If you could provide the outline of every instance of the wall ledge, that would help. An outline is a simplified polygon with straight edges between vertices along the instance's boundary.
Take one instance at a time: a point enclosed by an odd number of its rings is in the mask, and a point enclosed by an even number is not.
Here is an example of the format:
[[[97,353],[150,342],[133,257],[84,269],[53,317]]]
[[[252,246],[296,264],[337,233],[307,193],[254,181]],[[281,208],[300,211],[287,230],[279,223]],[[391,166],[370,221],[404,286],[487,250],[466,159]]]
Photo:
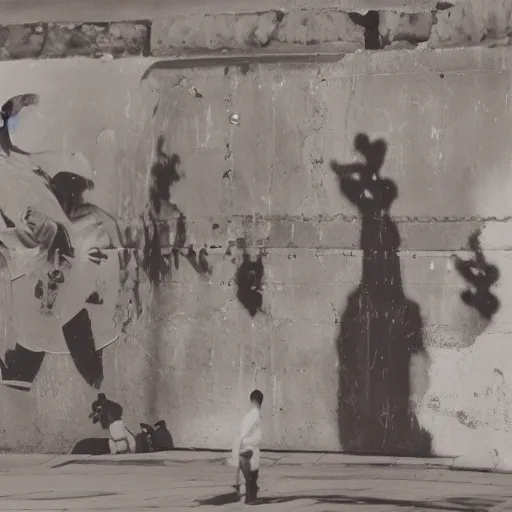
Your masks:
[[[504,0],[464,0],[456,2],[410,2],[403,9],[391,2],[376,10],[369,10],[371,2],[364,3],[364,8],[348,2],[335,6],[328,3],[321,7],[307,1],[302,9],[281,7],[272,8],[272,2],[266,2],[258,12],[243,7],[235,9],[224,5],[224,11],[217,9],[206,12],[190,7],[189,12],[182,10],[173,11],[173,15],[155,16],[154,9],[147,10],[153,14],[146,19],[116,19],[94,21],[95,15],[91,21],[50,21],[42,18],[40,22],[10,23],[11,17],[7,16],[0,27],[0,60],[83,57],[96,58],[124,58],[134,56],[170,57],[201,52],[222,52],[271,50],[275,52],[328,51],[346,54],[364,51],[439,49],[472,46],[491,48],[510,45],[512,30],[512,4]],[[88,12],[100,10],[91,7]],[[33,17],[28,10],[27,19]]]

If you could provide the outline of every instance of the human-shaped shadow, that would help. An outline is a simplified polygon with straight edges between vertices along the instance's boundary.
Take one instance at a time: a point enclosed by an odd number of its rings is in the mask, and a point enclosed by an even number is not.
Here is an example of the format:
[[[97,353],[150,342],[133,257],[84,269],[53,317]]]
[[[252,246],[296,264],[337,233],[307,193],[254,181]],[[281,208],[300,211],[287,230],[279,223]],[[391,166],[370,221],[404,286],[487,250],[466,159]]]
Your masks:
[[[341,330],[337,343],[339,362],[339,390],[338,394],[339,436],[343,448],[346,452],[430,455],[431,436],[420,427],[416,416],[410,405],[411,382],[410,377],[410,363],[412,355],[425,354],[422,335],[422,321],[418,305],[406,297],[402,286],[399,254],[400,236],[396,225],[390,217],[390,208],[399,193],[393,181],[379,176],[386,152],[386,144],[382,139],[371,142],[366,134],[358,134],[355,139],[355,149],[366,159],[366,163],[355,163],[344,166],[332,160],[331,168],[338,176],[342,194],[359,209],[362,219],[360,246],[363,252],[361,284],[350,294],[341,322]]]
[[[460,293],[461,298],[466,305],[475,309],[486,321],[490,321],[491,319],[498,310],[500,305],[497,297],[491,293],[490,289],[499,279],[499,271],[496,266],[488,263],[483,253],[479,238],[481,234],[480,230],[476,230],[468,239],[468,246],[475,256],[470,260],[465,260],[455,255],[453,257],[455,261],[455,267],[461,276],[469,283],[470,287]]]

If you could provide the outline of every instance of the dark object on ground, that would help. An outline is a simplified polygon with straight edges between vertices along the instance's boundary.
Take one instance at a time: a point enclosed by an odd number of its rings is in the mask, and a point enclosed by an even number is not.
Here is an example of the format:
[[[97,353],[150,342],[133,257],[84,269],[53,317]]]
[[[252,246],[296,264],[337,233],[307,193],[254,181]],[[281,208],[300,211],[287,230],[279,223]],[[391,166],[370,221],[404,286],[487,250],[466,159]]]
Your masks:
[[[108,441],[108,438],[86,438],[76,443],[71,452],[71,454],[81,454],[98,455],[109,454],[110,452]]]
[[[142,434],[145,434],[147,449],[148,452],[168,451],[174,449],[174,445],[171,433],[169,431],[164,420],[159,420],[153,427],[147,424],[143,423],[140,424]],[[139,451],[138,447],[136,451]]]
[[[165,451],[169,451],[174,449],[174,445],[171,433],[170,433],[164,420],[160,420],[153,426],[140,422],[141,432],[134,434],[136,445],[136,453],[145,453]],[[106,398],[105,393],[99,393],[97,399],[91,404],[92,412],[88,415],[93,421],[93,423],[100,423],[105,430],[109,429],[110,424],[122,418],[122,407],[118,404]],[[88,438],[80,441],[73,447],[71,454],[84,454],[97,455],[110,454],[109,438]]]

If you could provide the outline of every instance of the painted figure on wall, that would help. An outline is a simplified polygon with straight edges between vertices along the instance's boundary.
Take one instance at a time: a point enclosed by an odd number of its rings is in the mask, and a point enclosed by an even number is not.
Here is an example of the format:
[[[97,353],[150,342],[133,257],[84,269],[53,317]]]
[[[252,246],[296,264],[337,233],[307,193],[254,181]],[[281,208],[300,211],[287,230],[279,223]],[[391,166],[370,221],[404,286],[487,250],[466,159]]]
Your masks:
[[[109,432],[109,438],[108,443],[111,454],[131,452],[136,453],[136,442],[135,437],[125,425],[122,418],[123,410],[121,405],[111,400],[107,399],[105,393],[99,393],[97,399],[92,405],[92,411],[88,417],[93,418],[93,423],[100,423],[101,427]]]
[[[147,207],[140,219],[122,233],[115,219],[108,213],[87,200],[87,195],[94,187],[91,170],[86,159],[79,153],[64,154],[47,152],[30,154],[13,145],[9,130],[16,126],[16,117],[22,109],[38,103],[38,96],[33,93],[10,98],[0,111],[0,263],[4,263],[9,271],[15,335],[0,363],[1,383],[20,389],[29,389],[40,369],[46,354],[71,356],[78,371],[90,386],[99,389],[103,380],[102,350],[114,342],[143,311],[139,291],[139,269],[144,271],[152,285],[157,287],[171,269],[172,256],[177,269],[180,256],[184,257],[200,275],[211,273],[205,248],[197,254],[192,246],[186,247],[187,227],[185,216],[170,199],[170,188],[182,178],[178,171],[179,156],[164,153],[164,136],[158,137],[150,173]]]
[[[1,365],[3,383],[12,381],[16,387],[29,388],[42,363],[45,354],[70,354],[79,372],[92,387],[99,388],[103,379],[103,374],[100,350],[116,340],[119,334],[114,321],[120,279],[121,263],[117,249],[122,247],[117,223],[109,214],[85,200],[84,194],[95,186],[88,176],[85,159],[79,154],[59,155],[57,160],[51,153],[31,155],[12,147],[8,131],[11,119],[18,109],[37,102],[37,95],[28,95],[28,99],[7,102],[2,109],[3,124],[1,137],[3,153],[0,157],[0,244],[0,249],[10,273],[16,337],[16,344],[8,350]],[[61,169],[76,169],[78,165],[83,170],[82,174]],[[43,167],[38,164],[42,161],[50,162]],[[5,110],[10,110],[11,117],[6,117]]]

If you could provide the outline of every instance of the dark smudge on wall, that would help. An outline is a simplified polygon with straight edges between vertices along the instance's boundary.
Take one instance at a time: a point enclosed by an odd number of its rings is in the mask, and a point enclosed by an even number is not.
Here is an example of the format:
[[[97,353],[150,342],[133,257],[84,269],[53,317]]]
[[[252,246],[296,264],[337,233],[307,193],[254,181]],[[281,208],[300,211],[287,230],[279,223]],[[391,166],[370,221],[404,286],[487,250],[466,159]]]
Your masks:
[[[466,260],[454,255],[455,267],[459,273],[467,282],[470,286],[461,293],[461,298],[464,303],[470,307],[474,308],[485,320],[489,321],[495,314],[498,310],[500,305],[498,298],[489,290],[497,283],[500,274],[498,268],[494,265],[488,263],[484,255],[480,242],[480,231],[476,231],[469,237],[468,246],[473,254],[473,259]]]
[[[253,318],[262,309],[263,301],[262,286],[262,282],[264,274],[263,255],[260,253],[254,262],[246,251],[244,243],[244,250],[241,265],[238,267],[235,278],[235,282],[237,286],[237,299]]]

